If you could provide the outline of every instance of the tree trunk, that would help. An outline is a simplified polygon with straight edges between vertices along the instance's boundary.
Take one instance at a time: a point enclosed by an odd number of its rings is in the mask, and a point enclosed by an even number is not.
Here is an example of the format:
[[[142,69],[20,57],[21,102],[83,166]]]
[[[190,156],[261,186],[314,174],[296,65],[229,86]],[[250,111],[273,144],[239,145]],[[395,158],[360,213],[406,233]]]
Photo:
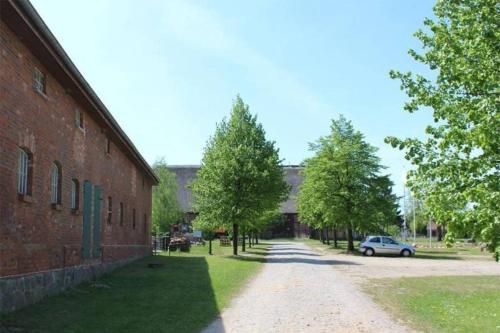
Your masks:
[[[318,230],[319,236],[319,240],[323,243],[324,243],[324,239],[323,228],[322,228]]]
[[[233,255],[238,255],[238,224],[234,223],[233,224]]]
[[[210,237],[209,240],[209,255],[212,255],[212,237]]]
[[[335,228],[333,228],[333,235],[334,247],[337,248],[338,248],[338,242],[337,244],[338,239],[337,234],[337,229]]]
[[[329,232],[329,228],[327,227],[325,228],[326,234],[326,241],[327,245],[330,245]]]
[[[250,232],[248,236],[248,247],[251,248],[252,248],[252,232]]]
[[[258,239],[258,233],[255,233],[255,244],[259,244]]]
[[[354,250],[354,244],[353,235],[353,231],[351,226],[348,226],[347,231],[347,240],[348,242],[347,247],[347,251],[349,252],[353,252]]]
[[[438,242],[442,241],[443,236],[442,227],[441,225],[437,225],[437,240]]]
[[[245,252],[246,250],[246,235],[244,231],[242,234],[242,252]]]

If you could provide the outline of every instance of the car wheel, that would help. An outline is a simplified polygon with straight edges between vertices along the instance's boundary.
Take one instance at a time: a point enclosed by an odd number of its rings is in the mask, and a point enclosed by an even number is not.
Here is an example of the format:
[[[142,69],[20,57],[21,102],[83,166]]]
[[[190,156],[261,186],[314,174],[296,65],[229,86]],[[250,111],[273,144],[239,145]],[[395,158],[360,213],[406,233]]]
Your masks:
[[[373,256],[374,252],[374,250],[370,248],[367,248],[364,253],[366,256]]]
[[[401,252],[401,254],[403,257],[407,257],[411,256],[411,252],[409,250],[405,249]]]

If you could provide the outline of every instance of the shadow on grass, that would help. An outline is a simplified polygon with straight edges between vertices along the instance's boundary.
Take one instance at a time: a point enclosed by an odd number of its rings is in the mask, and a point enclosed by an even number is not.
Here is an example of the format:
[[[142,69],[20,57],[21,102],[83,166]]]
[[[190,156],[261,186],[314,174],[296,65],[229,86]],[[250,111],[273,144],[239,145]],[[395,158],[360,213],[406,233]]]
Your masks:
[[[98,281],[100,288],[90,283],[85,284],[61,294],[46,299],[39,303],[13,313],[0,316],[0,332],[121,332],[198,332],[207,325],[219,314],[206,259],[202,257],[172,256],[155,256],[142,259],[102,277]],[[160,264],[160,268],[147,268],[150,263]]]
[[[453,256],[441,254],[441,255],[421,254],[417,253],[417,254],[413,256],[413,258],[422,259],[441,260],[462,260],[464,259],[458,256]]]
[[[458,254],[458,251],[450,250],[452,251],[446,251],[448,250],[442,251],[436,251],[432,250],[418,249],[417,247],[417,251],[424,254],[436,254],[441,255],[454,254]]]

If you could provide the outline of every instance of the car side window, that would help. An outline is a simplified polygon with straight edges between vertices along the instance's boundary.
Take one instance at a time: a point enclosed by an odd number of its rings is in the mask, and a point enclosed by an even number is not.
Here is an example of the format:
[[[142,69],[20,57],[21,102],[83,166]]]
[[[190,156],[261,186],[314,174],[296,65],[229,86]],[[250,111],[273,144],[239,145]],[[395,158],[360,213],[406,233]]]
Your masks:
[[[397,242],[390,238],[386,237],[382,237],[382,239],[383,243],[388,244],[398,244]]]
[[[380,237],[374,237],[370,239],[370,242],[373,243],[380,243]]]

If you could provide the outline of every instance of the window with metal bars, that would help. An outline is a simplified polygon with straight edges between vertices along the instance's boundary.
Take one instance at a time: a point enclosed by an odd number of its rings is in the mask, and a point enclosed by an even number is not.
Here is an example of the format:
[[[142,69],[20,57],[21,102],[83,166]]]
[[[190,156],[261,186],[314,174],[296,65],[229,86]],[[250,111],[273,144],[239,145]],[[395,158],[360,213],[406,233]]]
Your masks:
[[[110,224],[112,223],[112,197],[108,197],[108,204],[107,219],[107,223]]]
[[[18,193],[22,195],[31,195],[32,163],[32,156],[30,152],[23,148],[20,148],[19,151],[18,175]]]
[[[57,205],[61,204],[61,200],[62,174],[62,169],[59,163],[60,162],[55,161],[52,166],[51,175],[51,203]]]

